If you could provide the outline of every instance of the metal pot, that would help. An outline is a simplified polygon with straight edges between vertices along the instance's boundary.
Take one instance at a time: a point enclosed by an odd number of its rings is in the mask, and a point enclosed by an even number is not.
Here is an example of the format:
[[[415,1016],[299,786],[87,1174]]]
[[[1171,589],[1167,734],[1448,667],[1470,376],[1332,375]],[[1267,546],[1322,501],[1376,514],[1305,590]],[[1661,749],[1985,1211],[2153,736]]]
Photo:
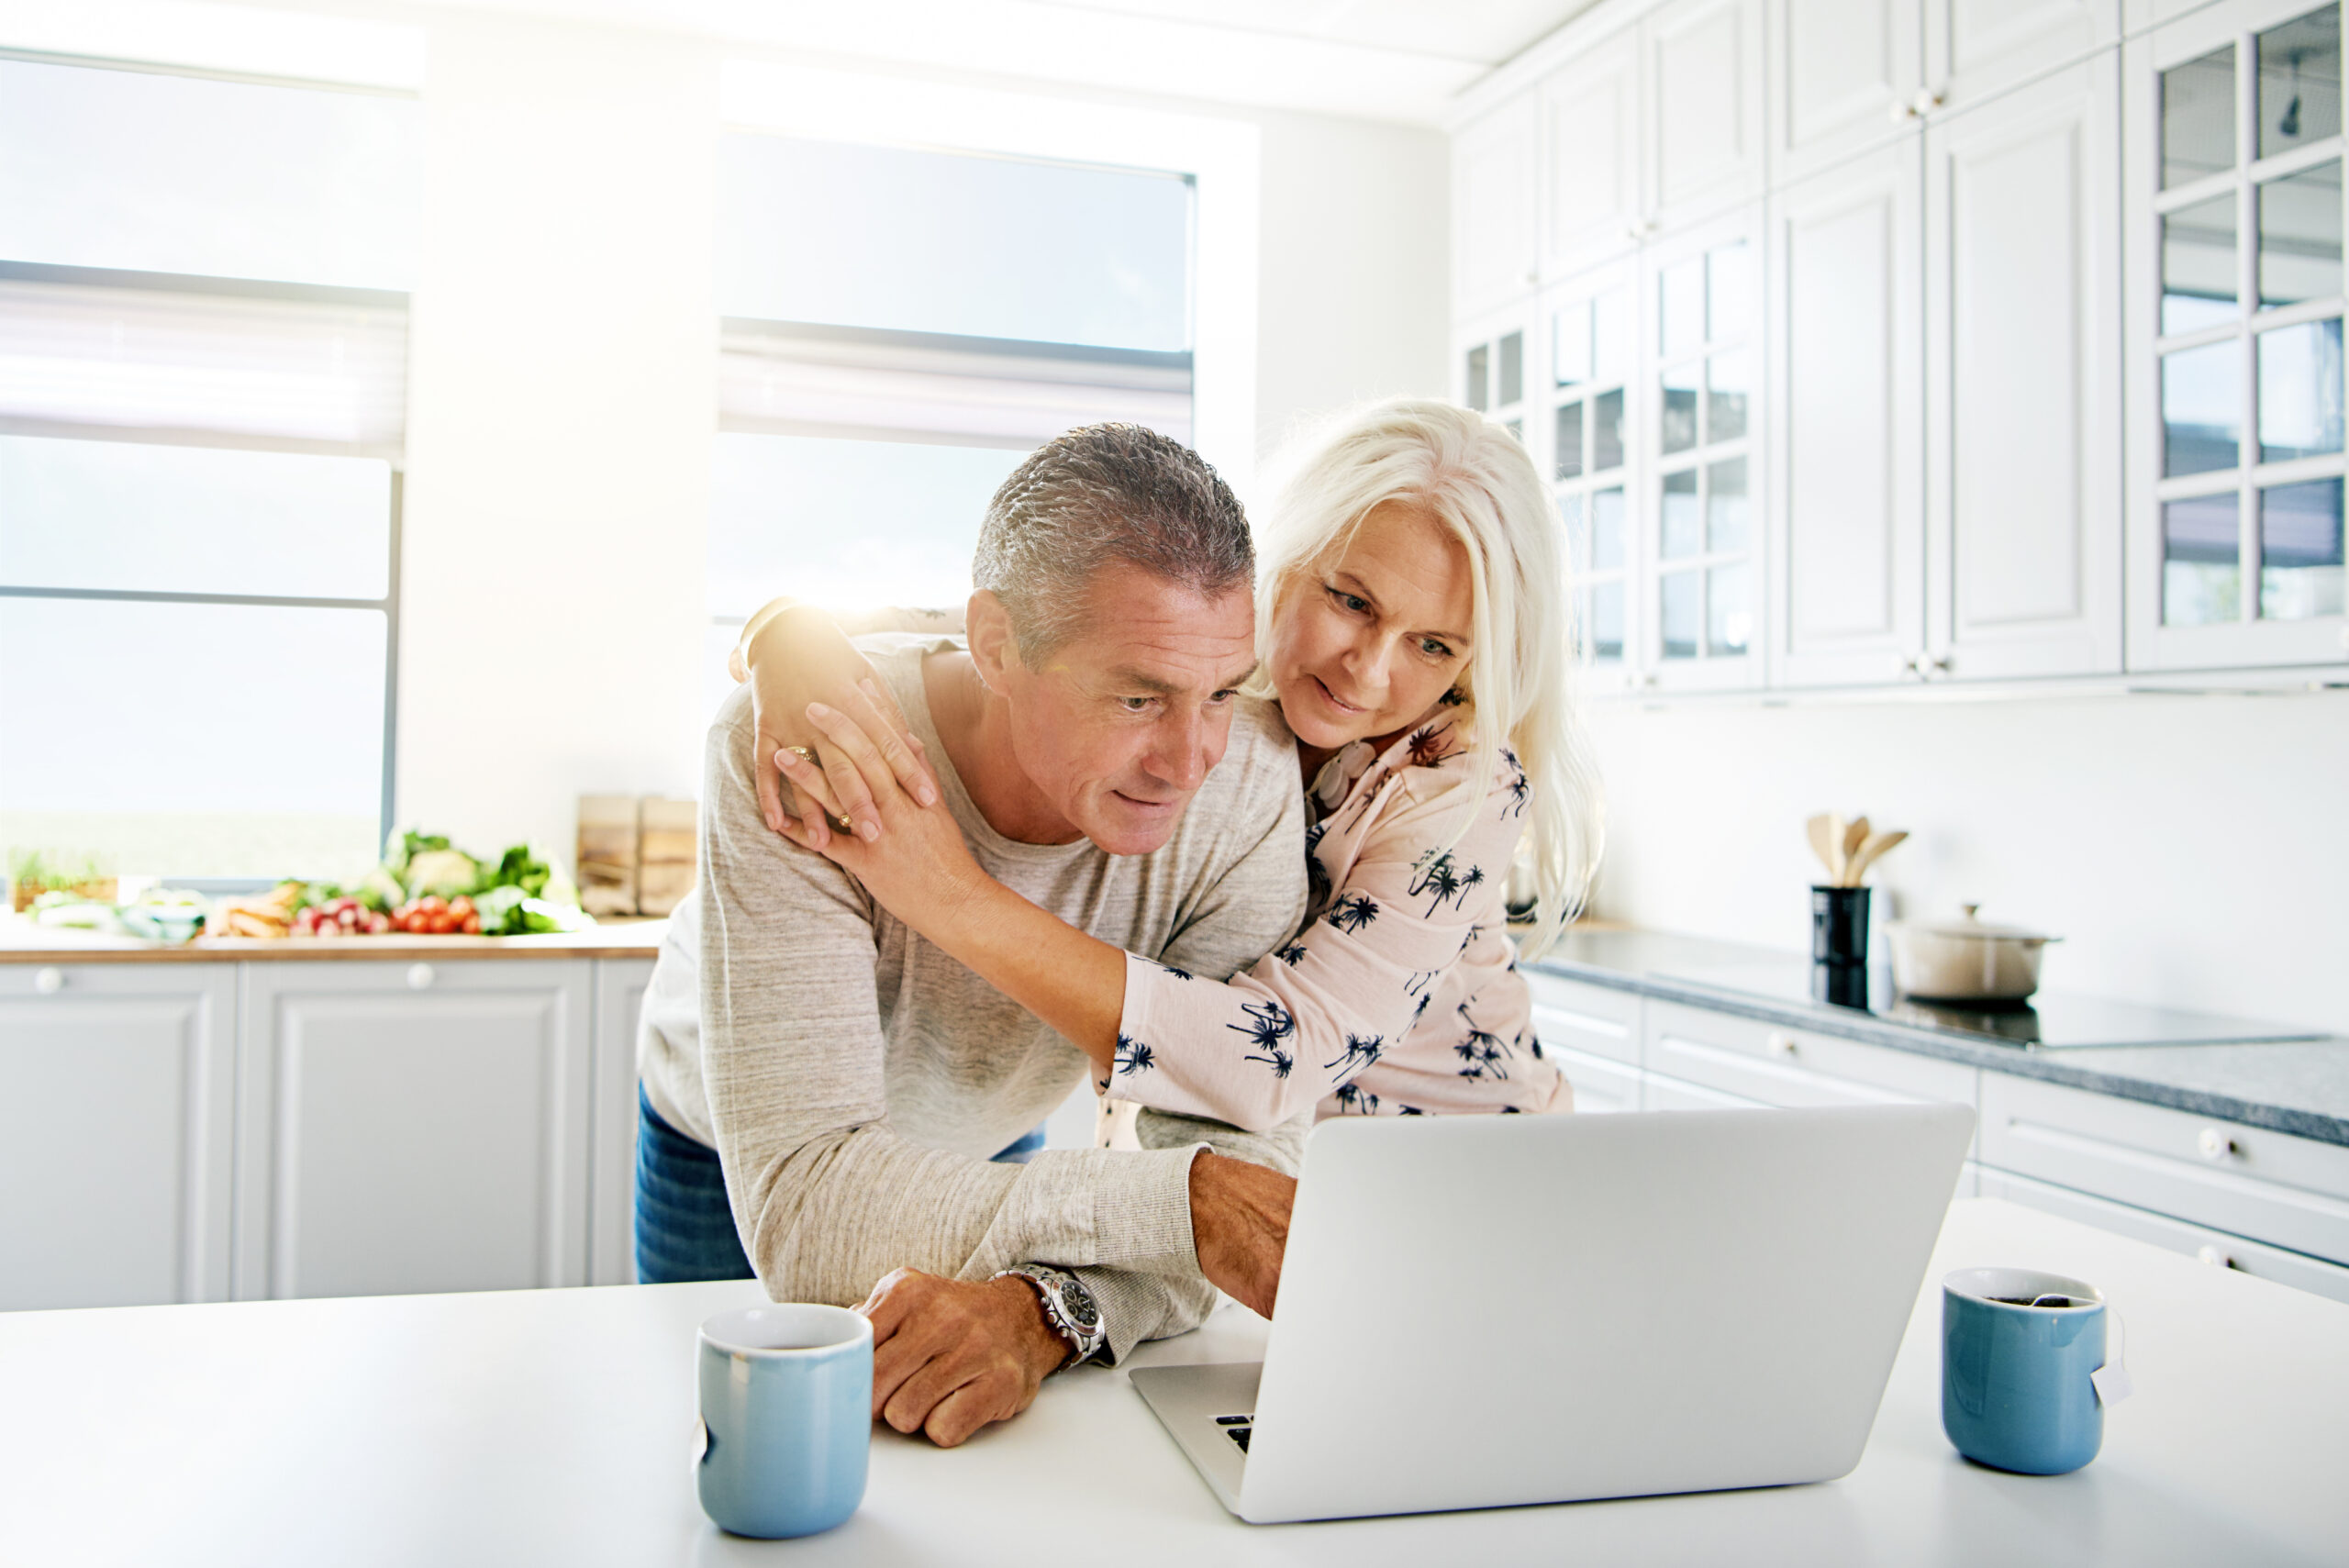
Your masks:
[[[1977,905],[1968,904],[1960,921],[1897,922],[1887,926],[1896,986],[1902,995],[1938,1000],[2020,1002],[2037,990],[2043,946],[2061,939],[2019,928],[1982,923],[1976,917]]]

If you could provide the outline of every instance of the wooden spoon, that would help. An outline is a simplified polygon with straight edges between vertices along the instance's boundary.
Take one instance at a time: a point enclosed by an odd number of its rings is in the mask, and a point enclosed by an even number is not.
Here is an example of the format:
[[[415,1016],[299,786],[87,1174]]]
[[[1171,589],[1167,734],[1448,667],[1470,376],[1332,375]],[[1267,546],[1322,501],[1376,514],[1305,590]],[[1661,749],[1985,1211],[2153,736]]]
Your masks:
[[[1847,826],[1842,841],[1842,873],[1835,885],[1842,887],[1857,886],[1858,883],[1854,859],[1871,833],[1868,819],[1864,814]]]
[[[1810,846],[1831,879],[1838,870],[1832,846],[1840,841],[1831,837],[1832,823],[1830,815],[1821,813],[1809,818],[1806,825]]]
[[[1866,869],[1878,858],[1909,836],[1905,830],[1876,831],[1870,835],[1849,871],[1850,881],[1848,885],[1858,886]]]
[[[1839,813],[1827,813],[1829,848],[1823,858],[1827,864],[1829,886],[1841,886],[1844,867],[1843,841],[1847,836],[1848,823]]]

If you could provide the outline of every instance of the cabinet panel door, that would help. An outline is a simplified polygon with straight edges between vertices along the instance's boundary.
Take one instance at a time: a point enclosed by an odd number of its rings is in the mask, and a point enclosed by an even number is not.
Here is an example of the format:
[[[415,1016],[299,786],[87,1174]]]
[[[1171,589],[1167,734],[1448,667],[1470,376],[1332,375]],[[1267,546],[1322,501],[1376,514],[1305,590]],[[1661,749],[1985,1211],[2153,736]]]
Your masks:
[[[654,964],[651,960],[602,960],[596,963],[590,1180],[590,1284],[633,1284],[633,1173],[639,1118],[637,1101],[637,1034],[644,994]]]
[[[1609,1114],[1636,1111],[1641,1108],[1640,1091],[1642,1074],[1638,1070],[1613,1060],[1546,1045],[1545,1053],[1553,1061],[1573,1089],[1575,1114]]]
[[[1544,279],[1555,279],[1637,248],[1642,218],[1638,29],[1634,27],[1599,44],[1544,81],[1537,95],[1543,181],[1543,213],[1541,269]]]
[[[1773,503],[1776,680],[1783,685],[1892,684],[1909,678],[1909,661],[1922,650],[1925,590],[1921,431],[1921,270],[1917,241],[1921,177],[1921,143],[1911,138],[1773,196],[1770,219],[1771,362],[1776,381]]]
[[[2349,1303],[2349,1268],[2059,1186],[1990,1169],[1979,1171],[1980,1195],[2018,1203],[2200,1259],[2212,1266],[2231,1269]]]
[[[0,965],[0,1079],[8,1085],[9,1130],[0,1144],[0,1310],[186,1303],[228,1299],[231,1209],[235,967],[225,963]]]
[[[1660,228],[1671,229],[1760,194],[1763,185],[1761,14],[1758,0],[1680,0],[1659,8],[1647,19],[1643,104],[1648,128],[1649,216]]]
[[[1638,994],[1575,981],[1528,969],[1537,1038],[1549,1049],[1565,1048],[1611,1058],[1635,1067],[1640,1058],[1642,996]]]
[[[1517,99],[1460,132],[1454,139],[1454,275],[1456,313],[1472,315],[1530,293],[1536,280],[1536,119],[1532,104]]]
[[[1925,0],[1925,83],[1941,105],[1952,110],[1971,106],[2049,70],[2083,59],[2095,50],[2115,43],[2120,36],[2120,0]]]
[[[1981,1155],[1986,1164],[2338,1262],[2349,1263],[2349,1148],[1993,1072],[1983,1078]]]
[[[1913,132],[1921,65],[1920,15],[1917,0],[1772,0],[1767,108],[1770,121],[1769,179],[1773,186],[1804,176],[1860,150]]]
[[[1695,1083],[1652,1073],[1642,1073],[1642,1109],[1653,1112],[1729,1109],[1769,1108],[1765,1102],[1750,1099]]]
[[[1929,128],[1927,135],[1928,650],[1958,678],[2096,673],[2118,670],[2121,648],[2121,476],[2116,60],[2109,54]]]
[[[413,964],[353,961],[249,965],[239,1041],[239,1216],[236,1293],[240,1299],[513,1288],[586,1284],[591,962],[529,959]]]

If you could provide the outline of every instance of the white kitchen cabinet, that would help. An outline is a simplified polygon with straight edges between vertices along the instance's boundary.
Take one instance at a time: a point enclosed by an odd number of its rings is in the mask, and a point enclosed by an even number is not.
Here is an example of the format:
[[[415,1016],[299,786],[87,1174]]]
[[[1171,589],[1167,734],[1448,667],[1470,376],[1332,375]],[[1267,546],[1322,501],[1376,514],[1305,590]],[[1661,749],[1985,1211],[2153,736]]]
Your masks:
[[[1453,139],[1453,268],[1455,313],[1464,316],[1479,314],[1529,294],[1539,280],[1537,161],[1537,112],[1531,100],[1515,100],[1460,133]]]
[[[228,1299],[230,1281],[235,990],[232,970],[214,964],[74,964],[0,966],[0,1076],[9,1084],[9,1129],[0,1145],[0,1309],[189,1303]]]
[[[1552,1045],[1545,1038],[1543,1045],[1545,1055],[1552,1060],[1573,1087],[1575,1110],[1578,1114],[1610,1114],[1641,1110],[1642,1073],[1617,1060]]]
[[[1576,656],[1584,662],[1586,690],[1612,693],[1629,690],[1642,668],[1636,533],[1633,517],[1637,400],[1641,387],[1639,281],[1636,256],[1592,269],[1547,293],[1542,300],[1535,330],[1544,350],[1532,421],[1537,462],[1546,464],[1566,539],[1577,628]]]
[[[1923,0],[1925,103],[1932,112],[1964,110],[2118,41],[2121,28],[2121,0]]]
[[[1639,640],[1631,653],[1642,690],[1721,690],[1760,685],[1764,673],[1764,541],[1758,501],[1766,494],[1763,361],[1765,334],[1762,208],[1757,205],[1650,243],[1640,253],[1642,333],[1640,390],[1631,407],[1630,462]]]
[[[1457,401],[1502,423],[1523,440],[1527,439],[1528,416],[1536,402],[1528,395],[1538,368],[1531,361],[1537,347],[1530,328],[1533,303],[1530,300],[1474,323],[1456,339],[1453,359]]]
[[[238,1034],[239,1127],[234,1296],[239,1299],[571,1285],[588,1283],[593,963],[584,960],[517,959],[417,962],[357,961],[244,964]]]
[[[1642,999],[1638,994],[1570,980],[1536,970],[1528,973],[1535,1033],[1546,1049],[1566,1049],[1609,1058],[1625,1066],[1637,1067],[1641,1055]]]
[[[639,1119],[637,1098],[637,1040],[643,997],[654,966],[651,959],[604,960],[596,964],[591,1103],[588,1278],[596,1284],[630,1284],[635,1282],[633,1252],[633,1173]]]
[[[1651,1075],[1667,1076],[1757,1104],[1792,1107],[1927,1103],[1976,1104],[1978,1074],[1970,1067],[1913,1053],[1669,1002],[1653,1001],[1647,1006],[1642,1065]]]
[[[1991,1169],[1979,1170],[1979,1195],[2000,1198],[2032,1207],[2199,1259],[2211,1266],[2230,1269],[2349,1303],[2349,1267],[2027,1177]]]
[[[1681,228],[1760,195],[1765,182],[1762,0],[1668,0],[1630,27],[1596,41],[1542,81],[1531,96],[1539,106],[1542,203],[1541,277],[1552,283],[1635,250],[1647,238]]]
[[[1642,1109],[1650,1112],[1662,1112],[1771,1108],[1767,1103],[1723,1091],[1703,1084],[1654,1073],[1643,1073]]]
[[[1647,126],[1648,218],[1664,233],[1759,196],[1765,185],[1762,0],[1668,0],[1648,15],[1643,26],[1642,108]]]
[[[1771,0],[1768,28],[1769,63],[1767,97],[1769,183],[1774,190],[1867,150],[1915,132],[1922,67],[1920,0]]]
[[[1892,684],[1909,679],[1923,649],[1925,600],[1922,462],[1921,140],[1913,135],[1774,195],[1769,206],[1770,525],[1772,684],[1783,686]]]
[[[2003,1073],[1988,1073],[1982,1084],[1982,1161],[1990,1166],[2339,1263],[2349,1263],[2349,1148]]]
[[[1927,672],[1963,679],[2102,673],[2121,668],[2121,361],[2115,283],[2119,276],[2117,59],[2109,52],[1929,127],[1925,136]]]
[[[2343,163],[2338,7],[2279,0],[2229,0],[2164,27],[2123,50],[2126,122],[2129,666],[2149,671],[2339,663],[2349,660],[2349,590],[2343,564]]]

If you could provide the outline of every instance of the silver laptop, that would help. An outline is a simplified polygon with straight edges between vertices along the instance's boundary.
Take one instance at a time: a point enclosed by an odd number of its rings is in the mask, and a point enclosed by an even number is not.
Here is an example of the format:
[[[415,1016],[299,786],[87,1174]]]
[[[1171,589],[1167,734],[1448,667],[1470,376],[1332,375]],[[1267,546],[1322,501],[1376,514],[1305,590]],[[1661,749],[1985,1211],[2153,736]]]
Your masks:
[[[1627,1115],[1330,1119],[1312,1133],[1293,1217],[1276,1314],[1261,1363],[1135,1368],[1129,1376],[1227,1508],[1259,1524],[1816,1482],[1846,1474],[1860,1459],[1970,1139],[1975,1113],[1958,1105]]]

